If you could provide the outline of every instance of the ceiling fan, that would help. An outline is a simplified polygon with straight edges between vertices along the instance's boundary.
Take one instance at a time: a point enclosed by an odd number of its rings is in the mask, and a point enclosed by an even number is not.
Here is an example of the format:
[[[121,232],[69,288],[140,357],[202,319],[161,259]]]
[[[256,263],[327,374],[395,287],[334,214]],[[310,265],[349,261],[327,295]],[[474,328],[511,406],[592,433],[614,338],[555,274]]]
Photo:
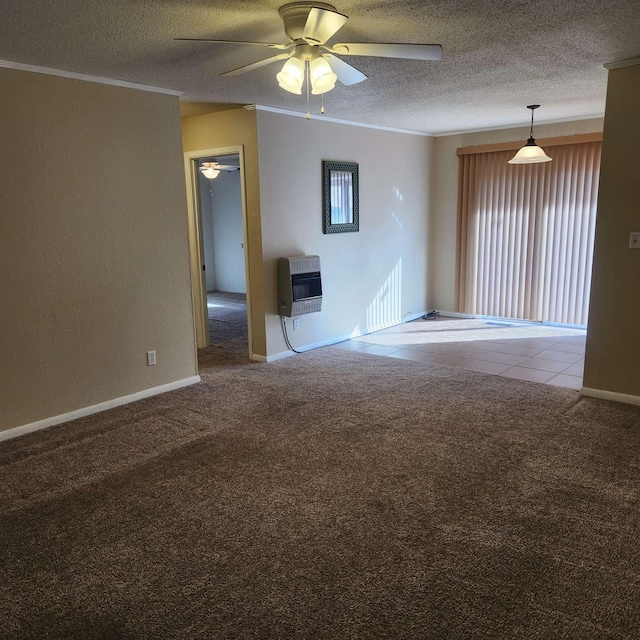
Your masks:
[[[340,81],[343,85],[352,85],[366,80],[367,76],[337,56],[371,56],[435,61],[440,59],[443,53],[441,45],[430,44],[337,43],[332,45],[326,44],[347,21],[348,17],[337,12],[334,6],[320,2],[302,1],[283,5],[279,10],[289,42],[285,44],[194,38],[174,38],[181,41],[193,41],[226,44],[239,44],[265,47],[282,52],[268,58],[225,72],[221,76],[230,76],[254,70],[281,60],[288,60],[276,77],[281,88],[300,96],[305,79],[307,79],[307,92],[310,84],[312,95],[324,94],[334,88],[336,81]]]
[[[216,161],[211,162],[201,162],[199,167],[199,171],[207,178],[211,179],[215,179],[219,175],[221,171],[229,172],[239,170],[240,167],[235,165],[227,165],[219,163]]]

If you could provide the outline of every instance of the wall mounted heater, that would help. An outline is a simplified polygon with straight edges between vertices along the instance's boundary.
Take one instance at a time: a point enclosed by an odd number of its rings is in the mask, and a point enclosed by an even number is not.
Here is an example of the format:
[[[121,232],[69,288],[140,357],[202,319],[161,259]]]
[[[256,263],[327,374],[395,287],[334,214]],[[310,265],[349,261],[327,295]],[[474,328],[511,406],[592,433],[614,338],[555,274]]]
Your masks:
[[[278,277],[279,289],[279,315],[289,317],[321,311],[322,299],[322,292],[319,256],[311,255],[280,258],[278,264],[279,273]]]

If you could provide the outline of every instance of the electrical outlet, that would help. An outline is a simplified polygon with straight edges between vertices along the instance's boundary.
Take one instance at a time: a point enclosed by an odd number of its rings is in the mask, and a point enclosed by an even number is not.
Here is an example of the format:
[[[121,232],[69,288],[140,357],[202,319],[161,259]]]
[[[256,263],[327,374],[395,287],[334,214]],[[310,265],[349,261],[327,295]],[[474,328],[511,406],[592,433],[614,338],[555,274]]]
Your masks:
[[[293,321],[293,327],[294,331],[296,331],[298,330],[300,326],[299,321],[300,323],[299,319],[295,318]]]
[[[147,362],[148,366],[151,366],[156,365],[156,351],[148,351],[147,354]]]
[[[640,249],[640,232],[632,232],[631,234],[630,232],[629,243],[629,248],[632,249]]]

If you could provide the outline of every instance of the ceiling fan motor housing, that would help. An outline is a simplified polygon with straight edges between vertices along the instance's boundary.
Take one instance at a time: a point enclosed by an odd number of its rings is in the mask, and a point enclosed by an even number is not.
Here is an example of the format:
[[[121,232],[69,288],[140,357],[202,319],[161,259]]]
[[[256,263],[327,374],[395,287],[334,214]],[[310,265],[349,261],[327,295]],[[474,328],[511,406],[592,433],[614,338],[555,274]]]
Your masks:
[[[280,7],[279,12],[284,24],[284,29],[287,36],[293,41],[298,40],[303,38],[304,29],[311,9],[315,7],[329,11],[336,12],[335,6],[320,2],[293,2]]]

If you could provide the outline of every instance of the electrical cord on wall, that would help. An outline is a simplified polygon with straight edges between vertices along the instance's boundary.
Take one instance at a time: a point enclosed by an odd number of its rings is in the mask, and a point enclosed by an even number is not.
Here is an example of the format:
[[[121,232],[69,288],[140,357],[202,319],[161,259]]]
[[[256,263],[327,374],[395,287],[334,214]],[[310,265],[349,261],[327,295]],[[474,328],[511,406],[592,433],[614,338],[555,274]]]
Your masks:
[[[304,353],[303,351],[296,350],[291,344],[288,335],[286,325],[286,320],[285,316],[280,316],[283,333],[287,347],[292,351],[299,354]]]
[[[287,331],[286,322],[286,316],[280,316],[281,320],[281,324],[285,341],[288,349],[295,353],[300,354],[313,350],[320,348],[323,346],[328,346],[328,344],[316,345],[318,346],[307,348],[303,351],[298,350],[293,347],[290,342]],[[349,341],[351,338],[345,338],[345,339],[330,343],[331,345]]]
[[[425,313],[421,316],[421,319],[434,319],[439,318],[440,314],[437,310],[433,310]],[[417,318],[413,312],[408,312],[402,317],[401,322],[403,324],[407,322],[411,322]],[[410,317],[413,316],[413,320],[406,320],[406,318]]]

